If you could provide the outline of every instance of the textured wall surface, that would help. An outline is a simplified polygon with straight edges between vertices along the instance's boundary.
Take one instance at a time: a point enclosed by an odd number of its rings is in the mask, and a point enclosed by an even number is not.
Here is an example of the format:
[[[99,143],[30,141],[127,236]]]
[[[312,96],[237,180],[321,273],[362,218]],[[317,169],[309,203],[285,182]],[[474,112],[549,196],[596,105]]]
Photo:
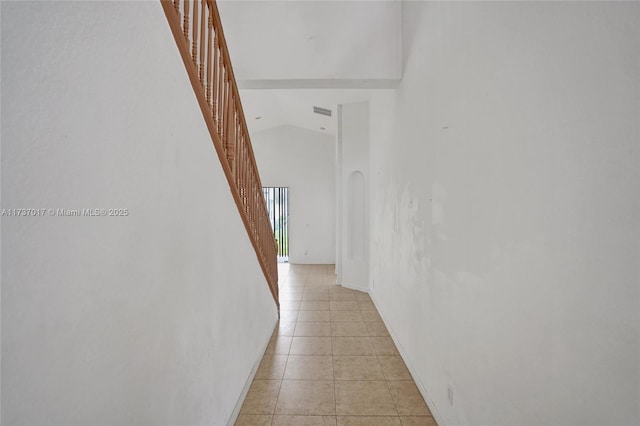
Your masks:
[[[338,151],[340,167],[338,179],[341,183],[341,190],[339,195],[341,199],[339,215],[342,221],[340,234],[341,256],[338,267],[338,283],[347,287],[364,291],[368,291],[369,257],[369,237],[368,233],[370,212],[369,205],[369,187],[370,183],[369,168],[369,102],[358,102],[341,105],[341,138],[338,142]]]
[[[335,220],[334,216],[335,196],[335,155],[334,138],[328,135],[292,126],[282,126],[251,135],[252,142],[263,186],[282,187],[289,187],[289,246],[291,263],[314,264],[331,264],[335,262]]]
[[[377,95],[371,102],[372,247],[371,282],[374,298],[439,420],[449,425],[628,425],[640,423],[639,321],[640,193],[639,161],[640,71],[640,7],[639,3],[404,2],[405,76],[397,91]],[[453,404],[448,399],[449,387],[453,392]]]
[[[2,425],[126,425],[226,425],[253,367],[267,342],[277,318],[276,309],[231,195],[159,2],[2,2],[2,208],[75,209],[128,209],[128,216],[82,216],[2,217]]]

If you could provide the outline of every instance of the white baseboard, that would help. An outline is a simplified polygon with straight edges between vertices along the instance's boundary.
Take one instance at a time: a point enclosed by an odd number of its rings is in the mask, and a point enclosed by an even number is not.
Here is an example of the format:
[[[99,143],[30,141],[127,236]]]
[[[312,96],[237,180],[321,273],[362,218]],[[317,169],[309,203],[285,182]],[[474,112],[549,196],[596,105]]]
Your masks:
[[[367,287],[360,286],[354,285],[347,283],[342,283],[338,285],[340,285],[346,288],[353,290],[369,293],[369,288]]]
[[[435,420],[439,426],[446,426],[446,425],[435,404],[424,385],[420,379],[414,366],[410,363],[405,350],[404,349],[397,338],[396,334],[385,319],[383,313],[380,309],[378,304],[374,296],[371,292],[367,291],[369,294],[376,308],[389,332],[390,335],[395,344],[411,375],[425,401]]]
[[[249,389],[254,379],[261,361],[266,351],[268,345],[271,339],[273,333],[268,337],[251,370],[241,393],[237,401],[233,411],[227,423],[227,426],[233,426],[237,419]],[[278,325],[279,319],[274,326],[274,330]]]
[[[334,260],[320,259],[317,258],[313,259],[293,259],[293,260],[290,258],[288,263],[292,265],[327,265],[334,264]]]

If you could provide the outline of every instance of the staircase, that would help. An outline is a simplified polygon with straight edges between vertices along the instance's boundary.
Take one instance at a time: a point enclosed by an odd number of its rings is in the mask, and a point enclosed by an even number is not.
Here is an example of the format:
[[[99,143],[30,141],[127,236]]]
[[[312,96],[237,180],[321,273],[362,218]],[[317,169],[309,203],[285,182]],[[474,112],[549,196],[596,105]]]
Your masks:
[[[277,258],[277,246],[269,219],[258,172],[243,111],[217,6],[214,0],[160,0],[190,80],[196,97],[240,215],[244,224],[275,302],[279,309]]]

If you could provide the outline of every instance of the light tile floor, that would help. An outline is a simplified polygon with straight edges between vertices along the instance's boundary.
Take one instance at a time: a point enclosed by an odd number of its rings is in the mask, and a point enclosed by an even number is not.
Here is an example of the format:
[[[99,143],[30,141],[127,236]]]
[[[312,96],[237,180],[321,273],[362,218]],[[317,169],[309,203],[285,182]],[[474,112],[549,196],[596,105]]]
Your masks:
[[[254,425],[362,425],[371,426],[394,425],[437,426],[368,294],[344,288],[335,284],[334,265],[297,265],[279,264],[281,317],[246,397],[236,424],[237,426]]]

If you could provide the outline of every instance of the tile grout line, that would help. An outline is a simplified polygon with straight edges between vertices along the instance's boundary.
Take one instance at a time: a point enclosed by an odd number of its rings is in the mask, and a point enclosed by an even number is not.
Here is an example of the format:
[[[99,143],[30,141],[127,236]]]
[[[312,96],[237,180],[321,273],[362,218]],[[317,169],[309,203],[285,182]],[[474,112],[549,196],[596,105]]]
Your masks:
[[[402,424],[402,420],[400,416],[400,411],[399,413],[398,405],[393,397],[389,383],[389,380],[388,380],[381,363],[380,362],[380,355],[374,345],[374,350],[376,353],[376,357],[384,378],[385,378],[385,384],[388,392],[395,409],[396,413],[396,415],[400,423]],[[376,307],[376,311],[377,313],[377,309]],[[362,314],[362,309],[361,312]],[[373,341],[372,344],[373,346]]]
[[[334,396],[334,410],[336,422],[336,426],[338,421],[337,402],[337,393],[336,376],[335,359],[335,355],[333,351],[333,336],[330,338],[331,344],[331,352],[333,372]],[[329,310],[329,317],[331,330],[333,335],[333,330],[332,324],[334,323],[331,313],[331,310]],[[330,301],[329,303],[329,309],[331,308]],[[331,297],[329,293],[329,301]]]
[[[286,371],[286,367],[288,363],[291,349],[291,344],[287,353],[287,358],[280,382],[280,387],[279,385],[278,393],[271,418],[270,425],[273,425],[273,423],[275,419],[275,415],[280,397],[280,395],[284,381],[284,375]],[[297,319],[299,314],[299,310],[298,309],[298,313],[296,316],[296,320],[295,322],[293,334],[295,334],[295,329],[297,326]],[[293,336],[292,338],[291,337],[293,343]],[[279,321],[280,323],[280,318]]]
[[[373,338],[377,337],[381,339],[390,335],[382,336],[377,334],[380,332],[371,331],[370,323],[382,320],[379,318],[369,318],[374,321],[366,321],[364,315],[365,311],[373,311],[370,309],[363,310],[362,305],[368,305],[369,300],[362,300],[357,298],[354,300],[348,300],[340,299],[331,301],[331,292],[329,292],[329,300],[305,300],[304,294],[312,294],[305,291],[315,286],[321,291],[335,283],[331,283],[327,280],[326,285],[316,286],[317,280],[309,281],[309,277],[313,275],[308,272],[305,277],[305,283],[299,303],[295,303],[296,308],[290,309],[296,312],[292,335],[288,336],[291,340],[290,344],[286,353],[287,358],[285,364],[278,393],[276,400],[276,408],[280,401],[281,391],[283,384],[286,371],[289,365],[290,358],[292,355],[293,341],[296,337],[295,334],[298,326],[306,321],[300,321],[300,314],[303,302],[327,302],[328,306],[329,317],[328,321],[312,321],[318,323],[328,323],[331,330],[329,336],[296,336],[299,337],[305,337],[328,338],[329,348],[329,354],[331,355],[332,369],[332,378],[334,393],[334,419],[337,425],[338,418],[337,407],[337,388],[336,363],[335,359],[337,356],[333,350],[334,343],[333,339],[339,337],[349,338],[360,337],[366,337],[372,347],[376,362],[382,373],[383,380],[386,384],[386,388],[388,391],[396,413],[393,417],[402,423],[402,419],[398,408],[398,404],[391,394],[391,381],[388,375],[382,367],[381,357],[386,356],[391,356],[395,354],[384,353],[388,349],[386,345],[382,345],[382,355],[373,343]],[[357,310],[348,309],[344,311],[349,311],[358,312],[362,319],[356,321],[364,324],[367,336],[357,335],[334,336],[334,332],[333,325],[340,322],[351,323],[355,321],[336,321],[331,314],[331,302],[338,302],[338,306],[344,302],[355,302]],[[272,413],[270,424],[275,424],[275,407],[273,415]],[[358,414],[353,416],[361,417],[366,416],[365,414]],[[306,417],[316,416],[312,414],[303,415],[301,416]],[[316,352],[303,355],[318,355]],[[361,358],[367,356],[366,354],[360,354]],[[379,315],[374,304],[374,311]],[[323,276],[323,274],[313,274],[316,276]],[[366,379],[356,379],[358,380],[371,381]],[[394,347],[397,353],[397,348],[395,348],[395,342],[393,342]],[[416,381],[410,380],[415,384]],[[371,335],[376,333],[376,336]]]

